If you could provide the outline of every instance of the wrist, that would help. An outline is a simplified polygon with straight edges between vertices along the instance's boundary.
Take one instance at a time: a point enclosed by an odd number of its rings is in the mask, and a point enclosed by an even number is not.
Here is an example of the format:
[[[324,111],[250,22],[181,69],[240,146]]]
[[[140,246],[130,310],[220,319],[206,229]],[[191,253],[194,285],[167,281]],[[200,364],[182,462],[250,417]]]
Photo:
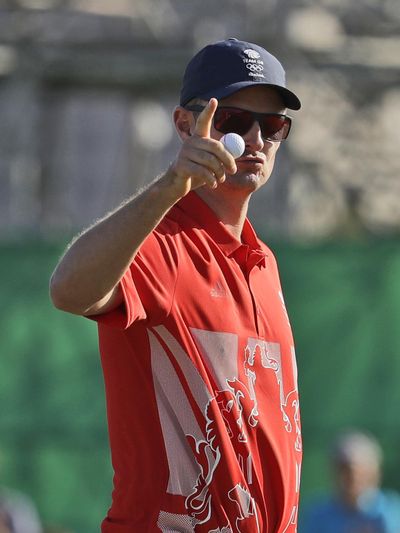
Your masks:
[[[172,164],[160,177],[155,184],[160,194],[171,202],[171,205],[175,204],[178,201],[188,193],[190,189],[187,188],[187,184],[180,179],[174,171]]]

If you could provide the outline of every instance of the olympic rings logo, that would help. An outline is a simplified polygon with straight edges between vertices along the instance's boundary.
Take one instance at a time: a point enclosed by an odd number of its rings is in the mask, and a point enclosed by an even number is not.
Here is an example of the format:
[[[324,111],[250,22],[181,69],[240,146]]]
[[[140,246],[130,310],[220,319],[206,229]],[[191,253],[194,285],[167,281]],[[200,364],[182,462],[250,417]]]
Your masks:
[[[264,68],[263,65],[260,65],[251,63],[247,63],[246,65],[246,69],[247,68],[253,72],[262,72]]]

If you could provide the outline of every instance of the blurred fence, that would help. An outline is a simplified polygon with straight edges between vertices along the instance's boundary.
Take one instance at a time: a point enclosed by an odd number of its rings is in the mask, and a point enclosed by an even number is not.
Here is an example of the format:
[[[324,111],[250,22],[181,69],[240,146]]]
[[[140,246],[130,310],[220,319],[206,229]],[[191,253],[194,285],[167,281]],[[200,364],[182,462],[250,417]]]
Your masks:
[[[61,248],[39,243],[1,246],[0,276],[6,281],[2,290],[2,310],[0,314],[1,356],[0,391],[0,446],[2,455],[0,479],[13,487],[21,489],[33,497],[46,523],[63,523],[78,533],[95,533],[109,505],[111,492],[111,480],[103,387],[97,345],[95,324],[86,319],[66,315],[53,309],[48,298],[47,281]],[[400,490],[400,428],[398,420],[400,361],[400,337],[398,327],[400,312],[400,248],[398,239],[370,243],[331,243],[312,247],[277,243],[273,247],[281,265],[281,274],[297,346],[304,438],[303,501],[314,491],[324,489],[329,482],[325,461],[325,450],[338,429],[355,424],[376,434],[385,450],[385,483]]]

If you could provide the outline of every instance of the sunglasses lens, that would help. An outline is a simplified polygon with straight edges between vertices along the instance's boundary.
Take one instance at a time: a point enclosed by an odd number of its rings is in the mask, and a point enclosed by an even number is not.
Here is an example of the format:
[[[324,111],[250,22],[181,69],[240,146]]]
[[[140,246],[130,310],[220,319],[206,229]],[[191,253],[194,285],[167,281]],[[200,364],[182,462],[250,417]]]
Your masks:
[[[279,115],[268,115],[263,118],[260,122],[261,131],[263,138],[268,140],[275,141],[280,141],[287,138],[290,128],[291,122],[290,118],[285,116]]]
[[[260,113],[255,114],[250,111],[226,107],[221,107],[216,110],[214,117],[214,126],[216,130],[224,134],[232,132],[241,135],[245,135],[252,127],[256,119],[260,125],[262,136],[264,140],[279,141],[286,139],[289,133],[291,125],[291,118],[284,115],[269,113],[264,114]]]
[[[224,108],[218,108],[214,116],[214,128],[222,133],[236,133],[240,135],[246,134],[250,129],[254,123],[254,119],[251,113],[243,110]]]

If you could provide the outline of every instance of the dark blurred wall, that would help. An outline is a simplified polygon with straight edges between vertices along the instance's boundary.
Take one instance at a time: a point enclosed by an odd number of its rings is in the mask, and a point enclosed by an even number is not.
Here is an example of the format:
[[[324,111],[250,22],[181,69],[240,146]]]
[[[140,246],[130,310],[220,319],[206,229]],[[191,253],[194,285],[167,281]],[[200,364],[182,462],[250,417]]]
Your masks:
[[[303,109],[296,114],[290,140],[281,147],[277,168],[267,187],[255,197],[250,211],[256,226],[280,237],[322,238],[333,235],[383,234],[400,231],[398,133],[397,123],[400,118],[400,3],[396,0],[347,2],[339,0],[265,2],[258,0],[191,3],[175,0],[164,1],[146,0],[108,2],[101,0],[23,0],[0,2],[0,119],[3,133],[0,138],[0,236],[29,233],[45,236],[76,232],[162,171],[173,157],[178,144],[170,117],[178,96],[181,75],[189,57],[206,42],[233,36],[261,43],[278,56],[287,68],[288,82],[302,97]]]

